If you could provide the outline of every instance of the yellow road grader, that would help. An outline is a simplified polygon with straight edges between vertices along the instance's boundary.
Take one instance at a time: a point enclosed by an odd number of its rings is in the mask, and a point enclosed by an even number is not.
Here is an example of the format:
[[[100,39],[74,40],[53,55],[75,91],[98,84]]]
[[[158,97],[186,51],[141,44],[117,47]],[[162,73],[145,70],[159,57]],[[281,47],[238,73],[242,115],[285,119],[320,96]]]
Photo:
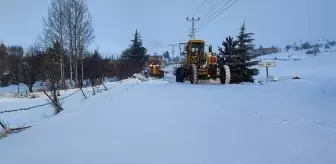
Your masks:
[[[163,78],[164,76],[164,70],[163,72],[164,65],[163,56],[159,56],[155,55],[157,56],[149,56],[149,58],[147,62],[146,63],[147,70],[145,71],[145,75],[147,78],[150,77],[154,77]]]
[[[222,84],[226,84],[230,83],[231,77],[230,73],[230,69],[227,65],[223,65],[219,64],[217,57],[212,51],[212,45],[206,46],[206,45],[204,40],[199,40],[193,39],[185,43],[179,43],[180,52],[181,56],[184,56],[185,58],[181,66],[176,69],[176,82],[184,82],[187,80],[189,80],[191,84],[197,84],[199,80],[208,80],[212,79],[215,80],[219,78]],[[207,46],[209,53],[204,51]]]

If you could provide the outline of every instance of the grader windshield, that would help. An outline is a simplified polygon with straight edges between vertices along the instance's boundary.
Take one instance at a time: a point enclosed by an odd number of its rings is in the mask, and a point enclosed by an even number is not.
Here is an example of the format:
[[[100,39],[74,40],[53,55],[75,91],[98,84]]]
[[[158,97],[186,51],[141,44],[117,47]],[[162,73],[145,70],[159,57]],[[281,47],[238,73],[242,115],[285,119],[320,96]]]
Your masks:
[[[205,42],[202,40],[193,40],[189,41],[189,52],[190,54],[189,63],[192,63],[197,65],[197,67],[204,64],[203,62],[204,60],[204,48]]]
[[[204,44],[202,43],[191,43],[192,45],[191,44],[191,49],[192,55],[199,55],[204,53]]]
[[[204,62],[204,55],[205,41],[203,40],[191,40],[187,42],[189,43],[180,43],[180,49],[181,59],[187,63],[188,64],[195,64],[198,66]]]

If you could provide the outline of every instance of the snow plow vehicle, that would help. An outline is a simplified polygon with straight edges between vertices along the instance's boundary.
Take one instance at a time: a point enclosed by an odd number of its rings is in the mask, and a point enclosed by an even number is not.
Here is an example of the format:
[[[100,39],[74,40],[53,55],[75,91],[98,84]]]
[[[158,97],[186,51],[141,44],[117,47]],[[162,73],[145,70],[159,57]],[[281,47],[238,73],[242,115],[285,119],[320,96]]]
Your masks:
[[[180,43],[179,45],[180,51],[180,55],[184,57],[184,61],[180,64],[182,65],[176,69],[176,82],[184,82],[187,80],[189,80],[191,84],[197,84],[199,80],[208,80],[212,79],[215,80],[219,78],[222,84],[229,84],[231,79],[230,69],[227,65],[219,64],[218,58],[212,51],[212,45],[206,46],[204,40],[199,40],[193,39],[185,43]],[[209,53],[204,51],[207,46]]]
[[[150,77],[155,77],[162,78],[164,77],[164,73],[163,69],[164,67],[163,56],[149,56],[149,58],[147,62],[146,61],[146,66],[145,75],[147,78]]]

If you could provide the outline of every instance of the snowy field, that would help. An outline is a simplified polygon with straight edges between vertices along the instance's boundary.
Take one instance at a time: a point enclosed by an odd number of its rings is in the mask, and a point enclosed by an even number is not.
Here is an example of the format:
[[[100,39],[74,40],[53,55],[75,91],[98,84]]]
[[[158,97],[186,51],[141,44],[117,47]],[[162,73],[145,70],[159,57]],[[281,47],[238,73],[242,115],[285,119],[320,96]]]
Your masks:
[[[85,100],[82,93],[74,89],[62,93],[62,97],[70,96],[62,101],[65,112],[53,117],[47,117],[52,113],[52,109],[49,105],[26,111],[0,114],[0,118],[11,126],[16,126],[27,124],[35,126],[20,133],[11,135],[0,141],[0,163],[7,164],[90,164],[94,163],[105,164],[115,163],[122,164],[230,164],[336,164],[336,74],[332,71],[336,69],[336,52],[332,53],[322,53],[317,56],[302,54],[294,54],[290,56],[303,60],[276,60],[278,66],[269,69],[269,74],[277,77],[279,82],[266,82],[262,85],[258,84],[224,85],[202,82],[196,85],[175,83],[175,77],[169,74],[162,80],[153,80],[145,81],[130,79],[121,82],[105,83],[109,91],[103,91]],[[0,97],[0,112],[6,110],[27,107],[47,103],[46,98],[42,95],[34,99]],[[261,57],[264,59],[288,58],[288,53],[281,53]],[[262,81],[266,79],[266,70],[262,68],[256,79]],[[90,89],[84,89],[85,94],[90,96]],[[300,80],[292,80],[293,76],[299,76]],[[6,88],[0,88],[1,92],[5,93]]]

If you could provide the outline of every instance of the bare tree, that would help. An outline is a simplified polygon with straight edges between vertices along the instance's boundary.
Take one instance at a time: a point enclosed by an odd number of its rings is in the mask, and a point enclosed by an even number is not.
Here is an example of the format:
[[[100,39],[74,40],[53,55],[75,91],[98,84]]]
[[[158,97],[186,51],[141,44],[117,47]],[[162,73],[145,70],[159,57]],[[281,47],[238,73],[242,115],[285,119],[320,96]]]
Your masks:
[[[84,78],[91,84],[93,92],[93,95],[95,95],[95,90],[94,88],[101,83],[101,79],[103,76],[103,60],[101,56],[98,51],[99,50],[95,50],[95,51],[84,59],[84,67],[85,71]]]
[[[48,15],[47,19],[43,18],[43,22],[44,26],[42,36],[38,36],[44,45],[45,48],[52,47],[55,42],[59,40],[61,47],[62,45],[62,49],[64,49],[65,43],[65,35],[64,29],[65,31],[66,25],[64,11],[66,0],[52,0],[51,3],[50,7],[48,9]],[[64,57],[65,53],[60,53],[62,54],[58,54],[57,58],[59,59],[60,63],[59,62],[60,69],[60,73],[63,84],[63,87],[65,87],[65,75],[64,64],[65,66]]]
[[[95,37],[94,32],[92,25],[92,19],[91,15],[87,6],[83,0],[66,0],[65,11],[65,16],[67,28],[66,29],[66,34],[67,46],[69,50],[70,54],[70,76],[72,80],[73,74],[73,70],[75,70],[75,81],[78,86],[78,66],[79,60],[82,60],[84,51],[93,41]],[[74,68],[72,67],[74,63]]]
[[[18,85],[18,91],[19,89],[19,85],[21,81],[22,76],[21,64],[24,53],[24,51],[22,47],[17,45],[12,45],[14,46],[9,46],[8,50],[9,56],[8,55],[9,72],[11,75],[12,81],[15,81]]]
[[[48,19],[43,19],[44,24],[43,35],[41,38],[41,41],[45,42],[46,47],[50,47],[55,41],[59,41],[63,49],[67,48],[69,57],[70,81],[72,83],[73,75],[73,70],[75,70],[75,80],[78,84],[78,67],[79,59],[82,59],[83,53],[86,48],[92,43],[95,37],[94,34],[94,30],[92,26],[92,18],[90,14],[89,10],[87,6],[83,0],[52,0],[51,5],[49,8]],[[64,55],[62,52],[58,57],[60,61],[60,70],[62,79],[64,80]]]
[[[85,5],[84,10],[85,8],[84,13],[80,18],[80,23],[78,33],[79,39],[77,46],[79,50],[79,55],[81,62],[81,73],[82,77],[81,81],[85,80],[84,79],[83,76],[84,78],[83,60],[85,56],[85,54],[84,54],[87,48],[93,41],[95,37],[94,32],[94,30],[92,26],[92,18],[87,7]]]
[[[30,47],[26,55],[23,57],[21,67],[22,73],[23,83],[27,85],[29,89],[29,92],[33,92],[33,86],[38,79],[41,74],[42,71],[41,66],[42,68],[43,58],[44,52],[40,50],[40,48],[36,46],[31,46],[33,47]]]
[[[61,112],[62,110],[61,106],[60,101],[57,96],[58,90],[60,87],[61,78],[59,74],[60,69],[59,64],[58,55],[64,51],[61,47],[61,46],[60,42],[55,42],[53,46],[53,47],[48,48],[46,53],[43,57],[43,69],[44,75],[48,82],[47,85],[49,92],[50,90],[51,96],[48,96],[52,101],[55,111],[54,110],[55,115]]]
[[[5,75],[7,73],[8,69],[8,52],[6,46],[4,44],[0,43],[0,86],[7,86],[8,84],[8,78],[5,78],[9,76]]]

